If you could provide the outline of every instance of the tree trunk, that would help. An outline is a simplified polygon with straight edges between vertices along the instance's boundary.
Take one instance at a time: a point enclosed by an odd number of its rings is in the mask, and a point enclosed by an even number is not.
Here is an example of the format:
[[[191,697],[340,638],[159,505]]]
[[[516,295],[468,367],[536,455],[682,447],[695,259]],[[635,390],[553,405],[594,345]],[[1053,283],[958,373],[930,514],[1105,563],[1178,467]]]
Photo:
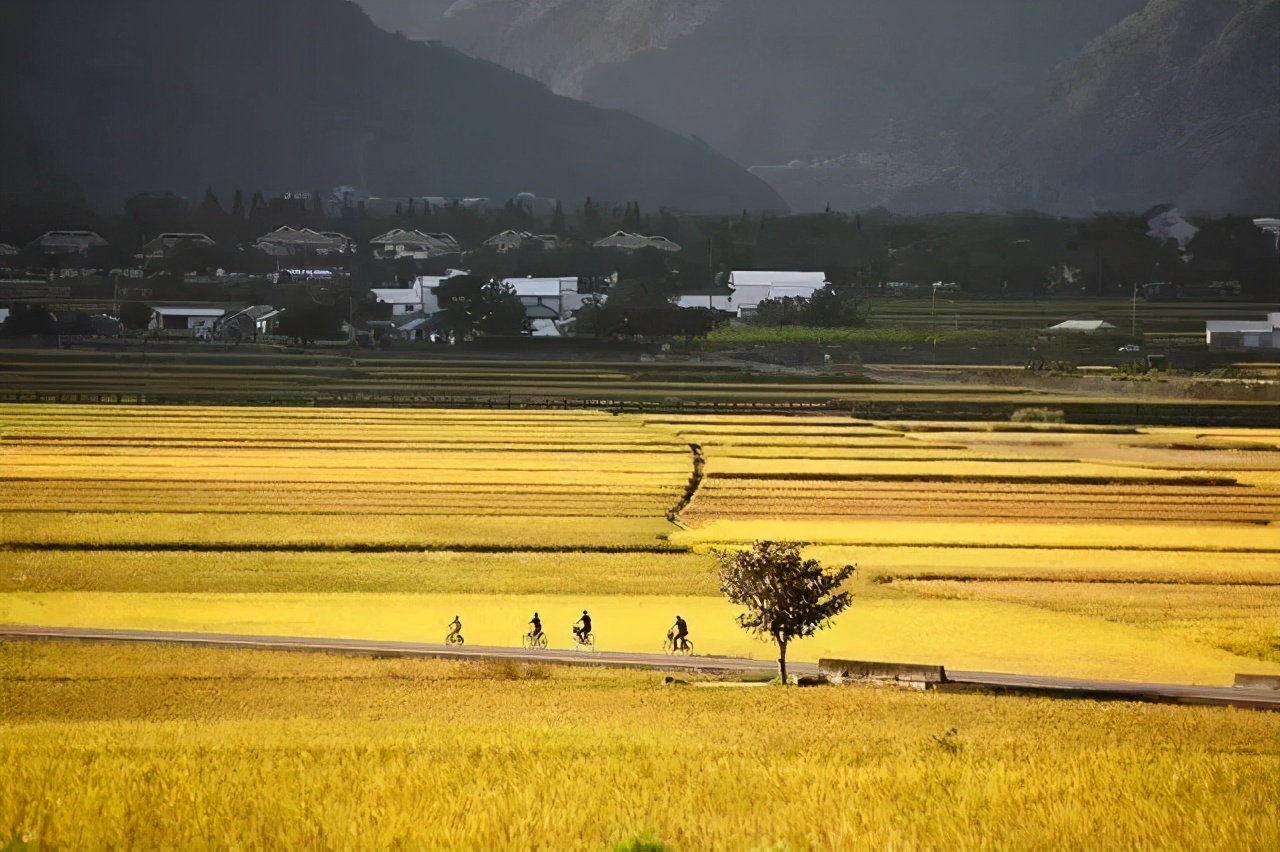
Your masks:
[[[783,684],[787,685],[786,654],[787,641],[779,638],[778,643],[780,654],[779,658],[780,676]]]

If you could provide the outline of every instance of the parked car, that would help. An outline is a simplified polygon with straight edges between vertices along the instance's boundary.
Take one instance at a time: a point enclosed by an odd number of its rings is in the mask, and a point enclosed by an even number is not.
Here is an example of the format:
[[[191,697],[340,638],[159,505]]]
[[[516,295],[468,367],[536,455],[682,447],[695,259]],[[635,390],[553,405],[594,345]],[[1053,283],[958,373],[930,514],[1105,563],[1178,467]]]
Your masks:
[[[1125,353],[1134,353],[1141,352],[1141,347],[1136,344],[1128,344],[1119,348],[1118,352]]]

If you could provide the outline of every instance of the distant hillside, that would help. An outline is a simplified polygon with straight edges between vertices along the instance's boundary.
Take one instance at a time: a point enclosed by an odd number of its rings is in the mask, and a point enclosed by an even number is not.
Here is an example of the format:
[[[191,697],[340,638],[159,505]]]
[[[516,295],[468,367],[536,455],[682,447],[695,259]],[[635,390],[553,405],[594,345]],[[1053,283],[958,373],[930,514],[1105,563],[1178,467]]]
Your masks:
[[[1072,0],[1068,3],[1007,0],[653,0],[359,0],[381,25],[421,38],[441,38],[467,52],[541,79],[556,91],[631,112],[683,133],[697,134],[747,166],[838,156],[890,144],[899,124],[944,106],[958,95],[983,91],[1001,100],[1028,101],[1042,75],[1142,4],[1143,0]]]
[[[1126,19],[1053,73],[1047,105],[1014,140],[997,169],[1021,176],[1013,194],[1039,206],[1051,205],[1077,209],[1138,209],[1157,200],[1173,201],[1187,208],[1212,212],[1272,210],[1280,201],[1280,0],[1152,0],[1143,11]]]
[[[626,60],[643,51],[663,48],[700,27],[727,0],[356,0],[380,26],[418,39],[441,39],[470,55],[492,61],[544,82],[557,93],[581,98],[585,78],[597,67]]]
[[[1280,0],[965,0],[602,0],[361,0],[385,26],[402,27],[408,35],[437,38],[537,77],[559,91],[629,111],[683,133],[696,134],[764,177],[797,209],[891,207],[900,211],[1040,209],[1065,215],[1103,209],[1140,210],[1165,201],[1208,212],[1269,209],[1279,199],[1277,117],[1280,107]]]
[[[80,187],[91,201],[112,205],[143,189],[170,189],[197,196],[207,184],[270,191],[313,190],[351,183],[378,195],[419,194],[509,197],[521,191],[573,199],[592,197],[704,211],[779,210],[786,206],[766,184],[704,145],[627,115],[553,95],[541,84],[484,61],[388,34],[345,0],[113,0],[3,0],[0,4],[0,106],[4,111],[0,195]]]

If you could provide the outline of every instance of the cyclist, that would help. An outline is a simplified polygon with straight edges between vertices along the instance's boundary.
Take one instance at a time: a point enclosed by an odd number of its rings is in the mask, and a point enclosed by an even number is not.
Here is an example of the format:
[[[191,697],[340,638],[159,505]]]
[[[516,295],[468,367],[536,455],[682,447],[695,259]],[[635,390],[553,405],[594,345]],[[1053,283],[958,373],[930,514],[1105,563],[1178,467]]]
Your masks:
[[[457,638],[460,638],[462,627],[459,616],[455,615],[454,619],[449,626],[449,632],[446,638],[446,643],[449,643]]]
[[[674,623],[668,632],[668,637],[671,638],[673,650],[677,651],[686,650],[687,646],[688,627],[686,622],[681,616],[677,615]]]
[[[535,612],[530,622],[531,629],[528,635],[532,640],[536,641],[542,634],[542,626],[539,614]]]
[[[587,638],[592,631],[592,622],[587,610],[584,610],[581,617],[574,627],[574,633],[577,639],[580,644],[587,644]]]

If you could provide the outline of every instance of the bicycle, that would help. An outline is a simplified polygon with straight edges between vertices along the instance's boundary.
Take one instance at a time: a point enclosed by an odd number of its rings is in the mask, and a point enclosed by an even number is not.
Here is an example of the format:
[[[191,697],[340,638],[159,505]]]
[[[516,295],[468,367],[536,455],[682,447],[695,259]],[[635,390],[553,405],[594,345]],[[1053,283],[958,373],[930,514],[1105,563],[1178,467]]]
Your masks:
[[[522,641],[525,649],[539,649],[544,650],[549,646],[545,632],[540,632],[536,635],[529,633],[524,634]]]
[[[446,645],[455,646],[462,646],[465,642],[464,637],[459,633],[451,633],[446,636],[445,643]]]
[[[575,650],[584,649],[589,652],[594,652],[595,648],[595,637],[593,632],[586,633],[585,636],[581,635],[576,631],[573,631],[573,638]]]
[[[686,637],[680,641],[680,647],[676,647],[675,641],[672,636],[667,636],[664,641],[663,646],[664,653],[675,656],[691,656],[694,652],[694,647],[692,642]]]

